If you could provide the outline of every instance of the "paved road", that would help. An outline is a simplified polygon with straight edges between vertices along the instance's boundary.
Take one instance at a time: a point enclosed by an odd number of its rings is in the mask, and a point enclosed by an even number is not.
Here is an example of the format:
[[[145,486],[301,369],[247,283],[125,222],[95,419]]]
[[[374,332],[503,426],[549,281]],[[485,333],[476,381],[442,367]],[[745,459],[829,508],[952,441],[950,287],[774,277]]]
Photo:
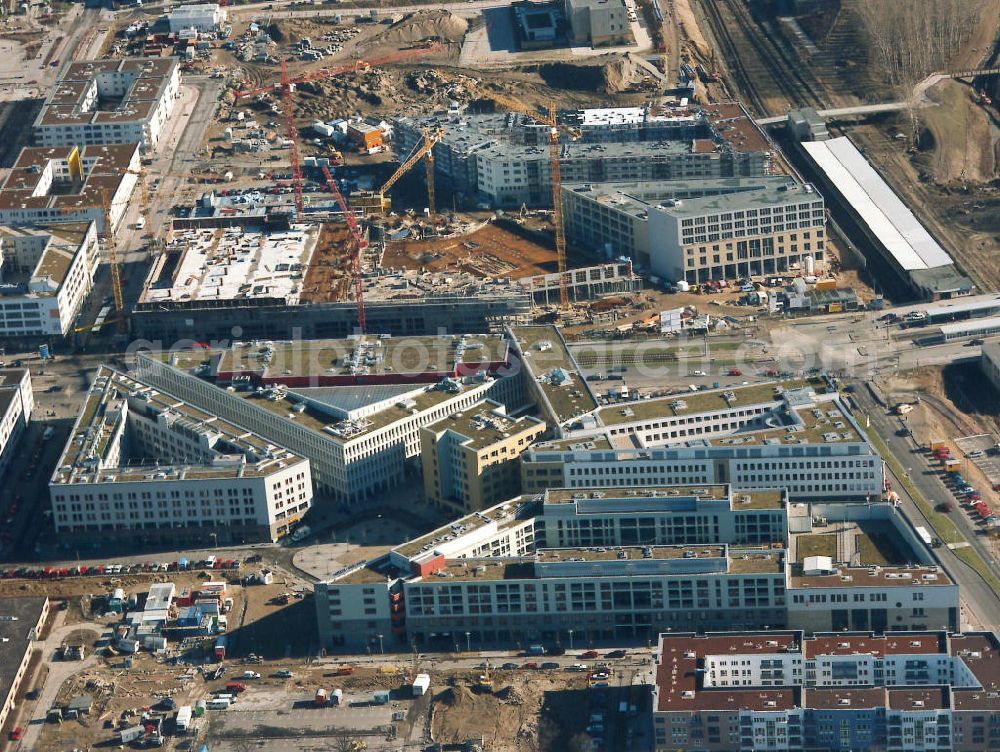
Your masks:
[[[863,386],[854,393],[855,400],[871,419],[872,428],[878,432],[902,467],[907,468],[912,482],[924,498],[931,504],[951,498],[938,473],[932,470],[912,438],[896,437],[895,432],[900,426],[898,419],[885,413],[874,401]],[[968,615],[973,624],[990,629],[1000,629],[1000,600],[976,573],[955,556],[954,552],[944,546],[933,550],[935,556],[960,586],[963,600],[972,613]],[[949,515],[983,559],[990,564],[993,571],[1000,578],[1000,565],[993,557],[987,542],[961,509]],[[902,511],[912,524],[932,528],[906,491],[899,479],[889,474],[894,488],[902,498]]]
[[[97,656],[93,651],[82,661],[54,661],[53,657],[56,650],[70,633],[84,629],[95,630],[100,636],[108,632],[107,626],[97,623],[77,623],[63,626],[66,611],[57,611],[54,619],[53,626],[48,637],[44,642],[36,643],[34,649],[41,651],[43,663],[47,666],[48,672],[38,698],[33,705],[25,705],[24,712],[29,714],[30,720],[25,724],[25,732],[20,742],[9,747],[12,752],[16,751],[30,752],[37,749],[38,738],[44,726],[47,712],[55,703],[59,690],[70,677],[96,664]]]

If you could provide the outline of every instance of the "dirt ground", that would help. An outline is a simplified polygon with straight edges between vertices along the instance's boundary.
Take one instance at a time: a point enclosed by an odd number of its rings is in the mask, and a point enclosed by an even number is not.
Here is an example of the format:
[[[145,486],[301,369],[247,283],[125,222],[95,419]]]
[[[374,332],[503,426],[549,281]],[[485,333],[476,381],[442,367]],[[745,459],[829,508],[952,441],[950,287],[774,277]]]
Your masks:
[[[348,249],[349,231],[343,224],[326,223],[324,227],[306,273],[301,297],[303,301],[313,303],[338,301],[347,299],[351,281],[352,262]]]
[[[508,277],[518,278],[558,271],[555,251],[490,223],[463,235],[440,239],[390,243],[384,254],[382,262],[383,268],[423,269],[434,272],[463,271],[485,277]]]
[[[460,684],[446,689],[435,697],[431,727],[434,740],[444,743],[456,743],[482,736],[485,749],[497,752],[534,752],[539,749],[538,733],[547,694],[585,688],[587,680],[580,678],[568,681],[563,676],[553,677],[533,673],[529,676],[510,674],[496,684],[497,690],[492,693],[477,693]],[[552,719],[561,727],[573,723],[573,718]],[[576,722],[586,721],[586,716],[581,713]]]
[[[973,93],[968,85],[952,80],[944,80],[928,91],[928,97],[940,106],[926,108],[920,111],[920,121],[929,133],[921,135],[922,141],[928,134],[933,141],[927,145],[925,155],[934,181],[943,184],[955,181],[978,183],[988,182],[999,176],[998,163],[1000,156],[1000,131],[984,107],[975,103]]]

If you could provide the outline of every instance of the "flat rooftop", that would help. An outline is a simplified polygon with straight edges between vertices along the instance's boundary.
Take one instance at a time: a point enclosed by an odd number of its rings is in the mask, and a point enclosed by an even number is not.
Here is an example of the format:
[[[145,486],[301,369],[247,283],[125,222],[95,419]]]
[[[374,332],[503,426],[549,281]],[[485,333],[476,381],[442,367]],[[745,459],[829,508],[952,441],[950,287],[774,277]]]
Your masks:
[[[33,636],[31,631],[39,621],[46,605],[47,597],[2,597],[0,601],[0,702],[7,702],[17,671],[20,667],[26,652],[30,650]]]
[[[835,562],[856,567],[878,566],[883,567],[900,566],[918,560],[908,543],[904,540],[888,520],[843,520],[829,519],[826,525],[814,525],[810,532],[791,532],[789,536],[789,557],[800,565],[807,558],[813,556],[828,556]]]
[[[848,710],[862,708],[875,708],[887,706],[887,698],[889,690],[884,687],[869,687],[865,688],[809,688],[804,691],[803,706],[820,710]]]
[[[497,524],[499,531],[518,523],[538,512],[539,505],[522,496],[513,499],[480,512],[469,514],[431,532],[400,545],[392,550],[403,556],[409,558],[433,551],[438,545],[459,539],[474,532],[491,523]]]
[[[799,184],[789,178],[766,178],[756,181],[746,178],[744,182],[754,186],[748,189],[728,192],[721,192],[700,196],[694,196],[680,200],[659,202],[650,208],[672,216],[683,218],[751,209],[797,206],[805,203],[822,202],[822,197],[811,184]],[[820,218],[813,222],[824,223],[824,219]]]
[[[75,124],[109,124],[142,121],[151,116],[160,100],[165,94],[169,79],[176,73],[179,63],[176,57],[162,58],[129,58],[117,60],[74,62],[66,68],[53,88],[35,122],[35,127],[56,127]],[[100,96],[106,88],[103,80],[114,81],[116,87],[125,80],[124,94],[107,105],[103,104]]]
[[[850,633],[842,635],[820,635],[805,638],[802,645],[806,660],[813,660],[821,656],[869,654],[878,657],[893,655],[928,654],[942,654],[945,650],[942,633],[889,633],[883,636],[867,634]]]
[[[587,499],[626,499],[634,497],[661,497],[696,496],[701,499],[714,500],[721,500],[729,497],[729,486],[725,484],[714,484],[697,486],[640,486],[625,488],[550,488],[545,491],[545,503],[561,504],[578,502]],[[780,497],[781,492],[773,492]]]
[[[1000,640],[995,633],[977,632],[951,636],[949,643],[950,654],[961,659],[976,677],[983,690],[972,690],[952,691],[953,707],[957,710],[989,710],[1000,711]]]
[[[544,422],[529,416],[511,418],[503,413],[503,406],[490,401],[484,401],[464,411],[455,413],[437,422],[426,427],[429,431],[438,432],[450,430],[467,438],[463,445],[476,450],[480,450],[518,435],[545,429]]]
[[[80,483],[158,481],[262,476],[302,460],[299,456],[264,441],[250,432],[103,365],[96,376],[50,481],[54,485],[70,485]],[[171,458],[147,458],[130,465],[121,444],[127,434],[127,421],[132,410],[138,410],[155,420],[164,419],[176,430],[205,436],[209,450],[215,455],[211,461],[200,463],[183,463]]]
[[[720,689],[702,690],[699,670],[701,657],[706,655],[769,654],[784,652],[797,643],[798,633],[775,632],[766,634],[720,636],[716,635],[702,636],[691,634],[663,635],[655,679],[656,687],[656,711],[673,712],[712,710],[787,710],[796,707],[800,690],[789,688]]]
[[[905,204],[846,136],[822,141],[804,142],[802,147],[831,184],[837,189],[873,234],[893,257],[900,268],[906,271],[931,269],[952,264],[953,260],[924,227]]]
[[[52,163],[65,164],[75,147],[31,147],[22,149],[0,190],[0,210],[34,210],[69,211],[102,207],[104,190],[111,198],[117,194],[139,149],[139,143],[105,145],[86,145],[80,151],[84,169],[83,182],[75,184],[61,178],[56,180],[59,170],[54,169]],[[60,188],[53,192],[52,187]]]
[[[954,584],[948,575],[938,567],[930,566],[875,568],[836,566],[834,574],[803,576],[801,564],[792,563],[790,567],[790,586],[796,588],[820,587],[821,588],[898,587],[927,586],[925,587],[946,586]]]
[[[391,376],[401,383],[414,376],[427,375],[422,381],[438,381],[446,376],[467,375],[476,371],[483,365],[499,365],[507,362],[509,343],[502,335],[443,335],[398,338],[367,336],[333,340],[275,341],[235,344],[223,354],[217,370],[222,379],[234,375],[254,375],[271,382],[280,381],[282,377],[328,377]]]
[[[306,271],[315,250],[320,230],[318,225],[294,225],[287,231],[267,231],[262,227],[241,227],[175,230],[163,254],[157,261],[139,302],[175,302],[200,300],[279,299],[290,305],[299,303]]]
[[[22,295],[33,297],[51,297],[58,294],[68,274],[77,253],[82,251],[82,245],[90,225],[86,223],[67,223],[48,227],[0,226],[0,245],[6,246],[8,242],[15,247],[21,241],[33,240],[46,243],[45,248],[29,273],[16,268],[12,257],[4,263],[0,274],[3,284],[25,288],[11,291],[2,290],[2,296]]]
[[[297,397],[294,392],[273,387],[259,391],[239,391],[235,393],[250,403],[316,432],[322,432],[327,440],[344,443],[355,440],[391,424],[432,408],[460,394],[466,387],[455,380],[449,379],[438,384],[428,385],[414,384],[415,389],[386,408],[356,420],[343,420],[332,411],[328,412],[319,409],[316,403],[307,403]],[[457,392],[445,387],[446,382],[451,384]]]
[[[792,384],[775,382],[765,384],[680,394],[659,398],[611,404],[597,409],[596,414],[604,425],[613,426],[669,417],[693,415],[728,410],[733,408],[766,405],[770,404],[776,406],[782,403],[782,393]]]
[[[888,693],[888,708],[895,710],[919,712],[937,709],[944,709],[950,707],[948,687],[930,687],[925,689],[908,688],[902,689],[889,688]]]
[[[598,405],[589,387],[578,371],[575,363],[556,328],[548,326],[513,327],[512,332],[519,345],[525,364],[538,383],[559,423],[566,422],[595,409]]]

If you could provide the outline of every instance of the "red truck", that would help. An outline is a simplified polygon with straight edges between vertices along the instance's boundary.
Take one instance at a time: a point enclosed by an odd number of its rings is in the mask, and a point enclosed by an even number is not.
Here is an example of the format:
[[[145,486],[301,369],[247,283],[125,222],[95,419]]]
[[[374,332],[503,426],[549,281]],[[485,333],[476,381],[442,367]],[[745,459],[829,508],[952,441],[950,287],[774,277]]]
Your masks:
[[[243,682],[231,681],[225,685],[226,691],[232,693],[237,694],[241,693],[247,689],[247,685]]]

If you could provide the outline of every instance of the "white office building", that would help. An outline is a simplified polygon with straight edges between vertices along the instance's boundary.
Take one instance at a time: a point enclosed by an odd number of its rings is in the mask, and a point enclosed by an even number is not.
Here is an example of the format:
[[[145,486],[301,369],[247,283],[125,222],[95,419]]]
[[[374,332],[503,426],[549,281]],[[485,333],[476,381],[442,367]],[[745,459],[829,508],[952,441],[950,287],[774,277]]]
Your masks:
[[[413,641],[429,649],[454,650],[468,642],[482,645],[604,643],[641,644],[665,629],[798,628],[811,632],[854,628],[888,630],[958,628],[958,586],[931,561],[930,553],[891,504],[789,504],[784,490],[744,490],[708,484],[620,489],[551,489],[540,495],[524,495],[466,517],[395,548],[382,557],[350,567],[315,587],[321,639],[326,647],[361,650],[380,634],[396,649],[412,650]],[[808,554],[832,543],[830,560],[817,566]]]
[[[92,285],[100,261],[96,222],[76,225],[64,224],[46,228],[0,226],[0,335],[7,337],[32,336],[68,336]]]
[[[125,540],[135,543],[203,544],[274,542],[287,533],[311,506],[312,485],[308,460],[133,377],[102,366],[92,386],[49,485],[55,531],[61,538],[84,541],[98,535],[103,540]]]
[[[324,386],[319,373],[312,379],[303,372],[279,374],[255,385],[249,376],[227,389],[205,381],[194,373],[206,374],[208,355],[197,352],[193,364],[187,354],[165,356],[169,363],[150,355],[138,354],[136,364],[138,376],[216,415],[309,459],[317,493],[345,502],[357,502],[402,483],[408,471],[418,472],[421,428],[472,407],[486,397],[520,408],[521,382],[517,376],[497,378],[473,368],[468,376],[439,374],[431,383],[414,383],[398,373],[367,387],[359,376],[355,387]],[[303,366],[302,356],[290,355],[288,363]],[[437,338],[413,338],[406,342],[432,341]],[[394,362],[388,355],[385,364]]]
[[[584,415],[562,429],[563,439],[533,446],[522,455],[522,487],[526,493],[553,487],[591,487],[612,488],[666,484],[729,483],[742,489],[785,487],[793,499],[877,499],[884,490],[883,462],[837,395],[824,392],[825,383],[775,383],[608,404]]]

